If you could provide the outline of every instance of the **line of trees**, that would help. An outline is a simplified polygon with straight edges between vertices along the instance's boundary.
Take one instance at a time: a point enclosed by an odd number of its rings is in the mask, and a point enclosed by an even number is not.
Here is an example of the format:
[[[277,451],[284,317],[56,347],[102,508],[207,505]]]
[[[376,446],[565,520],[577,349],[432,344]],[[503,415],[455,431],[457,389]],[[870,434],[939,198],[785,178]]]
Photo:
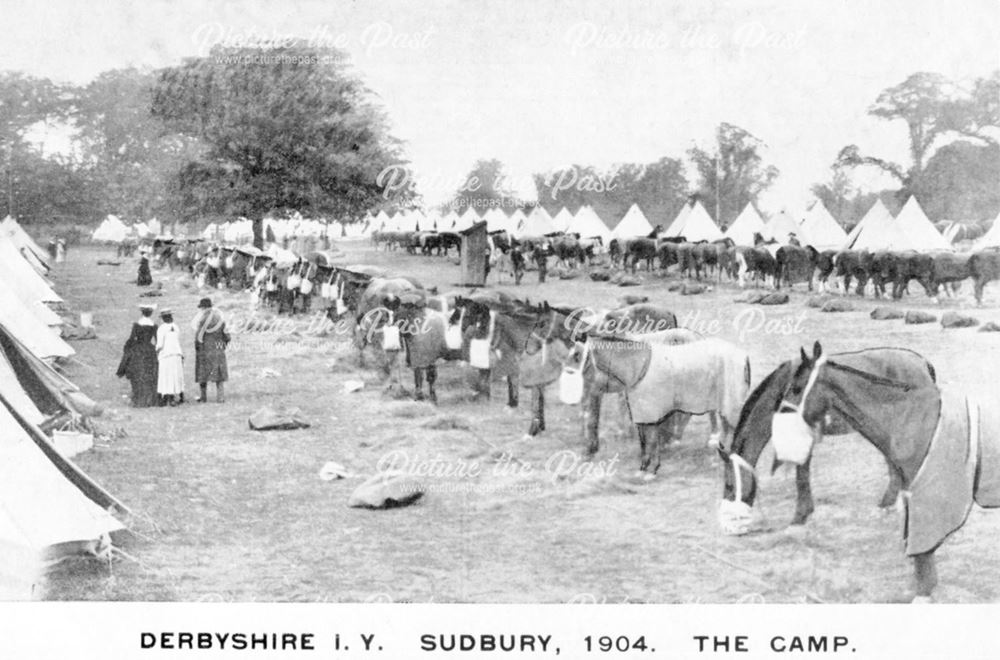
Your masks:
[[[258,49],[216,48],[210,54],[161,70],[124,69],[105,72],[85,87],[59,86],[47,80],[12,73],[0,74],[0,149],[4,159],[0,181],[0,216],[11,213],[30,224],[74,219],[87,225],[111,211],[127,219],[183,221],[299,211],[316,216],[347,220],[359,219],[367,210],[389,204],[404,204],[415,195],[411,187],[394,191],[387,197],[377,181],[380,170],[406,164],[402,143],[391,134],[388,120],[374,96],[349,69],[345,54],[334,49],[294,44],[268,51],[265,60]],[[30,137],[40,124],[65,135],[74,147],[67,153],[48,155]]]
[[[309,215],[348,220],[361,218],[367,210],[413,207],[419,198],[412,185],[387,188],[378,176],[388,169],[406,167],[404,144],[392,135],[387,116],[340,51],[298,43],[267,51],[216,47],[211,53],[162,70],[123,69],[105,72],[84,87],[65,86],[17,73],[0,73],[0,216],[10,213],[29,223],[77,221],[88,226],[110,211],[132,220],[192,221],[298,211]],[[917,73],[881,93],[869,109],[871,115],[906,128],[910,145],[908,162],[898,163],[866,153],[856,145],[846,145],[836,157],[829,181],[817,183],[812,190],[847,227],[856,222],[878,196],[892,208],[914,193],[933,220],[975,221],[995,217],[1000,206],[1000,70],[963,86],[935,74]],[[693,147],[684,156],[697,176],[688,182],[683,158],[664,157],[652,163],[627,163],[606,171],[584,164],[533,176],[538,202],[551,211],[590,204],[604,218],[620,218],[636,202],[657,223],[671,219],[693,194],[701,198],[709,212],[723,228],[773,184],[779,173],[768,161],[765,142],[736,125],[722,123],[708,147]],[[502,162],[482,159],[469,172],[477,186],[463,185],[451,201],[453,209],[525,206],[505,182]],[[863,193],[852,183],[855,170],[873,167],[896,180],[897,188]],[[39,125],[64,136],[72,148],[52,155],[35,142]]]

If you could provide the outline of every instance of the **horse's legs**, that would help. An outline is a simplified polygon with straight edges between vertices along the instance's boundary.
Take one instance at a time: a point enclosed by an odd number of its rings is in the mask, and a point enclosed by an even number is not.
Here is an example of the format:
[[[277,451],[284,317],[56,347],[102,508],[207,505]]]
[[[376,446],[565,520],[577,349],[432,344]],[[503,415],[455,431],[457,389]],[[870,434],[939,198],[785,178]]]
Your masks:
[[[792,525],[801,525],[805,523],[814,510],[814,504],[811,491],[810,470],[811,472],[811,455],[804,464],[796,466],[796,480],[797,496],[795,513],[791,522]]]
[[[719,427],[721,422],[719,422],[721,415],[716,411],[711,411],[708,413],[710,422],[711,430],[708,441],[708,446],[712,448],[717,448],[721,446],[721,443],[723,434]],[[725,425],[725,420],[723,420],[723,425]]]
[[[430,401],[437,406],[437,399],[435,386],[437,375],[436,365],[431,365],[426,368],[427,381]]]
[[[587,440],[587,456],[591,457],[596,454],[599,449],[599,429],[602,398],[600,394],[588,394],[584,399],[582,403],[582,414],[583,430],[584,436]]]
[[[531,387],[532,399],[532,411],[533,411],[531,424],[529,428],[528,435],[533,437],[545,429],[544,412],[544,391],[542,387]]]
[[[879,508],[888,508],[893,506],[897,500],[901,486],[901,477],[899,473],[890,462],[886,458],[886,463],[889,479],[884,493],[879,504]]]
[[[519,401],[519,392],[518,390],[519,386],[517,377],[514,375],[510,375],[506,377],[508,393],[508,402],[507,404],[509,408],[517,408]],[[542,426],[542,430],[544,430],[544,420]],[[543,403],[543,394],[540,396]]]
[[[916,579],[916,596],[919,598],[929,598],[937,584],[938,580],[934,557],[934,550],[913,556],[915,577]]]
[[[476,378],[473,387],[475,399],[484,398],[488,400],[491,398],[491,386],[490,371],[487,369],[476,369]]]
[[[423,378],[424,368],[413,368],[415,392],[414,393],[414,399],[417,401],[422,401],[424,397],[423,394]]]
[[[638,431],[640,450],[640,460],[639,471],[648,474],[648,470],[652,459],[651,445],[650,430],[655,437],[656,431],[655,425],[643,424],[636,425]]]

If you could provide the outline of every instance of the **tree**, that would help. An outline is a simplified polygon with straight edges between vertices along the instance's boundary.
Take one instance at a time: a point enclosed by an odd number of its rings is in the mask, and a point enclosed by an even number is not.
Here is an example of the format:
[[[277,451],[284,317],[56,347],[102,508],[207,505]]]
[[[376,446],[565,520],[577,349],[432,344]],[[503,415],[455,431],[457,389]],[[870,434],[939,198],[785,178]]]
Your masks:
[[[177,181],[181,170],[190,162],[199,158],[205,150],[204,145],[195,138],[169,132],[163,121],[151,115],[151,103],[156,74],[151,71],[124,69],[105,72],[76,93],[73,116],[79,142],[86,160],[93,170],[94,182],[99,188],[106,209],[126,218],[146,220],[154,216],[176,220],[184,217]]]
[[[38,172],[36,159],[41,157],[36,151],[28,148],[24,141],[25,133],[34,125],[63,118],[68,110],[68,94],[66,89],[46,79],[27,76],[18,72],[0,72],[0,150],[4,163],[4,175],[0,180],[2,215],[17,215],[30,222],[32,218],[41,219],[43,215],[36,215],[32,203],[22,209],[15,180],[19,178],[21,191],[27,185],[34,186],[30,179],[30,173]],[[30,157],[31,163],[21,162],[21,157]],[[30,164],[30,170],[23,169]]]
[[[346,220],[359,219],[366,210],[386,203],[379,174],[391,166],[404,165],[400,142],[390,135],[386,117],[361,81],[347,71],[347,58],[341,51],[296,43],[264,52],[256,48],[213,48],[210,54],[161,71],[152,95],[152,113],[180,133],[202,139],[208,149],[186,173],[198,172],[198,176],[180,177],[181,190],[190,198],[198,198],[228,214],[252,217],[260,231],[264,213],[291,209],[316,216],[331,216]],[[393,192],[394,199],[402,200],[414,195],[410,187]]]
[[[688,154],[699,173],[698,195],[707,202],[706,208],[722,229],[732,223],[745,206],[751,202],[756,202],[758,196],[770,186],[780,173],[774,165],[765,165],[762,153],[766,146],[763,142],[742,128],[723,122],[717,129],[715,151],[709,152],[697,147],[688,150]]]
[[[976,144],[963,140],[957,140],[938,149],[928,162],[921,180],[920,201],[929,218],[934,221],[946,220],[971,223],[995,218],[1000,208],[1000,147],[996,144]]]
[[[843,168],[874,166],[889,174],[901,184],[900,197],[916,194],[926,197],[922,179],[930,157],[943,140],[949,137],[967,137],[996,145],[994,134],[1000,124],[1000,72],[995,72],[989,77],[977,80],[969,93],[964,93],[953,83],[939,74],[920,72],[912,75],[898,85],[883,90],[868,111],[871,115],[890,121],[904,121],[908,129],[910,162],[908,166],[865,154],[855,145],[845,146],[838,155],[835,166]]]
[[[456,213],[461,214],[469,207],[481,215],[491,208],[499,208],[503,210],[524,207],[523,202],[516,197],[511,190],[502,164],[498,159],[477,160],[461,186],[456,192],[450,205]]]

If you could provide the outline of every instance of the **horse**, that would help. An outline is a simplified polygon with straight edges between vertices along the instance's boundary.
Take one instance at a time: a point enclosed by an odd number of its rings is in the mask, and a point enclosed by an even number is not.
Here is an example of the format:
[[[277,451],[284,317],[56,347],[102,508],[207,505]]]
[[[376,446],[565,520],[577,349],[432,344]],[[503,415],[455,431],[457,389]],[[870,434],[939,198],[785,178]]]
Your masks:
[[[496,374],[506,377],[508,390],[508,408],[513,409],[519,405],[519,387],[526,387],[532,391],[532,417],[527,435],[534,436],[545,429],[544,406],[544,388],[558,379],[567,350],[551,336],[555,321],[548,307],[535,307],[524,301],[518,301],[500,293],[493,295],[480,295],[468,298],[457,297],[452,318],[457,314],[461,319],[464,337],[471,343],[472,339],[488,339],[490,343],[490,368],[478,368],[477,396],[490,397],[490,378]]]
[[[984,250],[973,254],[969,257],[968,266],[970,275],[974,283],[974,293],[977,305],[981,305],[985,285],[993,280],[1000,279],[1000,252],[993,250]]]
[[[931,296],[934,289],[932,280],[934,268],[934,260],[932,255],[910,251],[892,253],[891,258],[893,262],[892,275],[893,288],[892,293],[893,299],[901,299],[903,292],[908,290],[909,281],[915,279],[921,284],[927,294]]]
[[[973,501],[986,508],[1000,507],[1000,445],[994,435],[1000,432],[1000,413],[995,405],[983,406],[970,397],[938,386],[930,376],[934,373],[925,359],[914,353],[897,349],[878,349],[828,358],[817,341],[810,357],[804,350],[778,405],[778,414],[784,416],[781,428],[790,441],[800,441],[809,452],[827,411],[835,410],[885,457],[898,473],[905,494],[905,553],[913,558],[917,599],[929,599],[938,581],[933,553],[949,535],[964,525]]]
[[[837,254],[837,250],[823,250],[818,253],[816,264],[816,276],[818,284],[818,289],[821,294],[827,291],[829,277],[835,272],[835,259]]]
[[[584,437],[587,442],[586,455],[592,458],[600,449],[599,430],[603,397],[608,394],[620,394],[622,418],[627,418],[628,410],[622,384],[608,377],[605,373],[586,365],[579,365],[582,353],[569,353],[564,366],[574,367],[583,373],[584,389],[581,404],[581,419]],[[645,333],[626,333],[621,336],[630,341],[654,344],[673,345],[687,344],[700,340],[701,336],[687,328],[673,328]],[[665,419],[656,426],[657,445],[662,448],[675,439],[680,439],[692,415],[686,412],[676,411],[667,415]],[[572,311],[552,309],[557,316],[552,335],[564,341],[568,348],[572,348],[580,337],[578,328],[566,321],[574,317]],[[579,325],[586,327],[586,320]]]
[[[624,247],[623,262],[623,268],[630,269],[634,275],[638,261],[646,261],[646,271],[652,271],[653,261],[658,256],[658,244],[655,238],[640,237],[627,240]]]
[[[931,288],[929,293],[937,299],[939,295],[941,284],[946,284],[945,291],[956,291],[962,281],[970,277],[969,263],[971,255],[967,254],[945,252],[932,253],[932,270],[930,280]]]
[[[856,294],[863,297],[865,288],[870,278],[868,267],[870,258],[868,251],[842,250],[834,256],[834,265],[836,277],[841,277],[843,282],[842,291],[845,295],[849,292],[852,279],[857,281]]]
[[[741,411],[729,450],[719,449],[726,468],[724,480],[723,500],[741,502],[752,508],[756,498],[756,483],[754,470],[763,451],[771,440],[771,421],[798,364],[787,360],[769,374],[751,393]],[[796,466],[796,482],[797,492],[796,507],[791,524],[796,525],[804,524],[815,509],[810,486],[810,460]],[[913,352],[900,350],[900,360],[913,359],[915,364],[909,371],[915,380],[924,379],[931,385],[935,380],[935,373],[932,366]],[[879,508],[889,508],[896,502],[900,488],[900,480],[897,472],[887,462],[888,484],[879,503]],[[842,435],[853,431],[849,424],[835,410],[823,420],[822,437]],[[853,353],[832,355],[834,359],[853,360]],[[875,349],[880,351],[898,349]]]
[[[774,256],[767,248],[758,246],[752,247],[741,246],[736,248],[735,258],[737,269],[737,278],[741,288],[746,286],[747,276],[752,275],[755,288],[760,281],[765,281],[769,278],[778,276],[778,266]]]
[[[708,273],[713,269],[717,269],[718,281],[721,282],[722,273],[726,258],[727,250],[735,245],[734,241],[728,237],[710,242],[699,242],[695,244],[692,252],[696,274],[696,279],[700,280],[703,268]]]
[[[562,235],[554,238],[552,242],[552,249],[560,265],[571,267],[581,267],[587,260],[587,255],[580,241],[573,235]]]
[[[750,387],[750,366],[748,354],[734,345],[718,338],[707,338],[690,345],[666,345],[632,341],[617,335],[600,335],[591,333],[571,351],[571,358],[579,362],[584,370],[592,368],[624,389],[630,418],[638,430],[641,456],[639,470],[647,480],[652,478],[660,467],[661,435],[656,432],[656,426],[670,414],[677,411],[698,415],[714,412],[721,420],[721,428],[715,415],[711,417],[712,429],[708,444],[717,446],[731,433]]]
[[[790,289],[795,282],[804,281],[808,283],[808,290],[813,291],[813,277],[819,254],[817,250],[811,246],[783,245],[777,249],[775,256],[776,267],[775,288],[780,290],[783,280]]]

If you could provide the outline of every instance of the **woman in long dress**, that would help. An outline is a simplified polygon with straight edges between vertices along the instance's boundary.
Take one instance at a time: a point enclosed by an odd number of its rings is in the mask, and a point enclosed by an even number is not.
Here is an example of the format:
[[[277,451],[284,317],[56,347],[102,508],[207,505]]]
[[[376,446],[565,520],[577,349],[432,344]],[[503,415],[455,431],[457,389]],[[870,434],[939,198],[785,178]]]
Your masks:
[[[158,368],[157,391],[160,396],[160,405],[169,405],[173,406],[183,402],[184,383],[183,372],[183,352],[181,346],[179,328],[173,320],[172,312],[164,309],[161,313],[162,322],[157,330],[156,337],[156,348],[158,359]]]
[[[137,286],[149,286],[152,282],[148,256],[144,252],[140,257],[137,278]]]
[[[157,405],[157,388],[158,366],[156,347],[156,338],[157,328],[152,318],[155,306],[149,305],[140,306],[141,316],[133,325],[131,333],[124,346],[122,358],[116,374],[119,377],[128,377],[132,389],[131,402],[133,407],[149,407]]]
[[[216,383],[217,401],[220,403],[224,402],[224,382],[228,380],[228,365],[225,351],[231,337],[226,329],[225,320],[220,311],[212,307],[211,298],[202,298],[198,306],[199,311],[192,321],[191,326],[195,334],[195,377],[200,389],[199,402],[207,402],[207,383],[212,382]]]

